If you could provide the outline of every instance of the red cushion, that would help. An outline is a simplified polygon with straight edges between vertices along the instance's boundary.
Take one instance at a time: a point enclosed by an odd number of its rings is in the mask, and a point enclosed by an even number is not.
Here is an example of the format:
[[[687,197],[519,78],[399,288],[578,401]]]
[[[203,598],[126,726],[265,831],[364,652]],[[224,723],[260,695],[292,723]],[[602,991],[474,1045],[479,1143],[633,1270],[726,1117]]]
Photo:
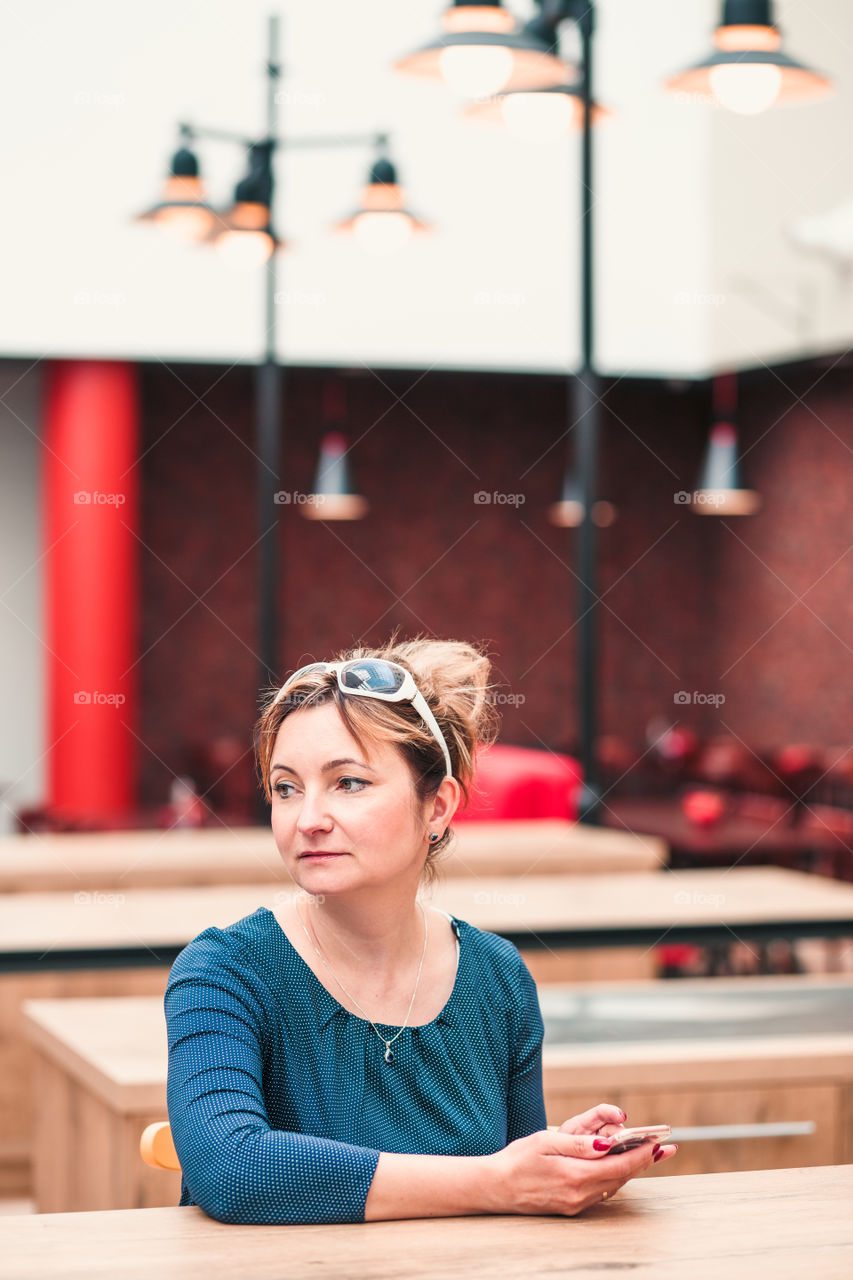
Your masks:
[[[580,765],[572,757],[543,750],[497,744],[479,752],[469,806],[455,816],[454,822],[517,819],[555,818],[573,821],[577,820],[577,803],[581,780]]]

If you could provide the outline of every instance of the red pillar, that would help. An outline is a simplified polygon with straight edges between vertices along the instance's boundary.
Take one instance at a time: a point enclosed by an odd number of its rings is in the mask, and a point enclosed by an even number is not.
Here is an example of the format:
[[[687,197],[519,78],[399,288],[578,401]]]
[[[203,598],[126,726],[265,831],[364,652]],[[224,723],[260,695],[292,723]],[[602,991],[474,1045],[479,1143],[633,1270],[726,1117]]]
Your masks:
[[[135,806],[137,621],[138,617],[138,405],[136,366],[121,361],[56,361],[49,364],[46,377],[43,440],[44,561],[46,590],[47,734],[47,807],[77,819],[106,819],[126,813]]]

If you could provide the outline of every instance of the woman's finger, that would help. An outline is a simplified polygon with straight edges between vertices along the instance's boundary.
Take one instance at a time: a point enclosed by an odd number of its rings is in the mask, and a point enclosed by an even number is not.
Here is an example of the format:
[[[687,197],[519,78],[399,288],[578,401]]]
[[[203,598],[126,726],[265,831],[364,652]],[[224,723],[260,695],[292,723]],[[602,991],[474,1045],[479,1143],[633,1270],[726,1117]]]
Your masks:
[[[553,1149],[556,1154],[586,1159],[596,1159],[608,1155],[613,1139],[603,1138],[596,1134],[569,1133],[556,1129],[548,1131],[554,1143]],[[613,1156],[613,1161],[619,1160],[621,1156]],[[614,1173],[619,1177],[619,1170],[614,1169]]]
[[[618,1125],[624,1122],[626,1115],[622,1109],[614,1104],[602,1103],[578,1115],[570,1118],[559,1127],[562,1132],[575,1133],[596,1133],[602,1125],[609,1124]]]

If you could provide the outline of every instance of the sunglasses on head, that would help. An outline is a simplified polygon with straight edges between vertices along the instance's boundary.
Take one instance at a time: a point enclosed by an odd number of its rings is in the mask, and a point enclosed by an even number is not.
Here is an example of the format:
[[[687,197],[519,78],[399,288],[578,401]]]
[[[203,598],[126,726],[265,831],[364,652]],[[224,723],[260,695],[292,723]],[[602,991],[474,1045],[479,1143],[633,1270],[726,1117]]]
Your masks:
[[[380,659],[366,658],[337,663],[319,662],[305,665],[292,674],[278,692],[275,701],[279,702],[284,698],[288,689],[304,675],[313,671],[336,674],[339,689],[346,694],[371,698],[389,702],[409,701],[428,727],[442,750],[446,768],[446,777],[453,777],[450,755],[445,739],[425,699],[417,687],[411,673],[396,663]]]

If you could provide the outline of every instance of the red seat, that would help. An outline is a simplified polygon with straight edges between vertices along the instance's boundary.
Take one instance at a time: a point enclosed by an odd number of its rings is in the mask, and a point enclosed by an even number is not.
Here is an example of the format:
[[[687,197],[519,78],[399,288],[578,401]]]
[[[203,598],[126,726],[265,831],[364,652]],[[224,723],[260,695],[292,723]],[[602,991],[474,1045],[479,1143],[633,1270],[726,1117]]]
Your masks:
[[[581,767],[572,757],[543,750],[496,744],[479,752],[477,759],[475,779],[468,807],[457,815],[454,821],[478,821],[557,818],[575,821],[581,778]]]

